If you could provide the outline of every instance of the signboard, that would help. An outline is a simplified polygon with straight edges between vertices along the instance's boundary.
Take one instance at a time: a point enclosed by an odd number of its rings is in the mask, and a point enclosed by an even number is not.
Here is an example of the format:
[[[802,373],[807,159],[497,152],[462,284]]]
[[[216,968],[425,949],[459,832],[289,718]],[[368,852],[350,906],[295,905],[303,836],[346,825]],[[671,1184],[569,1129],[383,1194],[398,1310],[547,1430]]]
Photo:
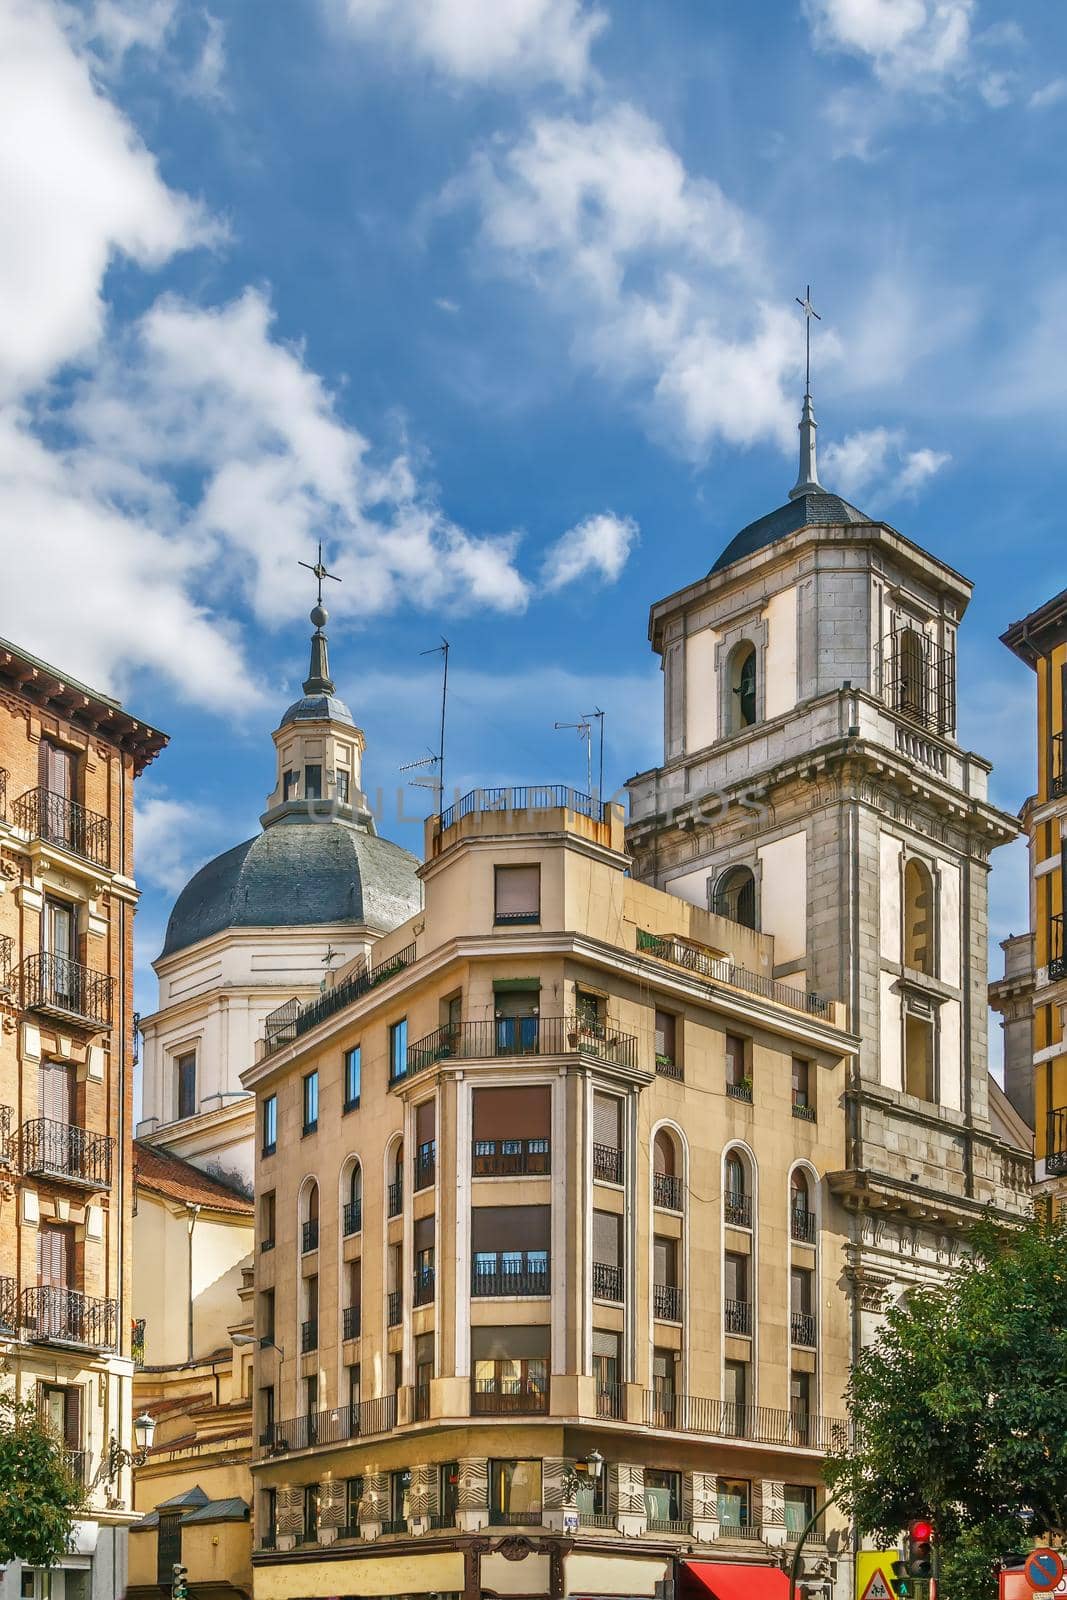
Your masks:
[[[1047,1547],[1039,1547],[1028,1556],[1023,1568],[1025,1576],[1032,1590],[1038,1593],[1049,1593],[1055,1590],[1064,1575],[1064,1562],[1057,1552]]]
[[[893,1574],[893,1562],[902,1559],[900,1551],[891,1550],[878,1552],[863,1551],[856,1554],[856,1579],[855,1594],[856,1600],[895,1600],[890,1581]]]

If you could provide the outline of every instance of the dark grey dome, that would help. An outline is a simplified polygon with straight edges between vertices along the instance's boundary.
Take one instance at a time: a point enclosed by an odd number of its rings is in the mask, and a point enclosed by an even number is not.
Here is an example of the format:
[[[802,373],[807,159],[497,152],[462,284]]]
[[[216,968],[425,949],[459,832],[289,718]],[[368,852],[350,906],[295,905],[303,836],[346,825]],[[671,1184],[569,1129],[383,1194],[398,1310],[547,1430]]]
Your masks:
[[[712,567],[711,573],[720,571],[735,562],[745,558],[808,525],[833,525],[870,523],[872,519],[838,496],[825,492],[802,494],[743,528],[729,543]]]
[[[200,869],[182,890],[170,916],[162,955],[168,956],[230,927],[305,927],[338,922],[365,923],[385,931],[397,926],[421,907],[421,886],[416,874],[418,859],[396,844],[335,819],[312,821],[299,817],[282,817],[254,838],[227,851]]]
[[[353,716],[346,703],[333,694],[324,692],[308,694],[290,706],[281,720],[281,727],[300,721],[328,719],[355,727]]]

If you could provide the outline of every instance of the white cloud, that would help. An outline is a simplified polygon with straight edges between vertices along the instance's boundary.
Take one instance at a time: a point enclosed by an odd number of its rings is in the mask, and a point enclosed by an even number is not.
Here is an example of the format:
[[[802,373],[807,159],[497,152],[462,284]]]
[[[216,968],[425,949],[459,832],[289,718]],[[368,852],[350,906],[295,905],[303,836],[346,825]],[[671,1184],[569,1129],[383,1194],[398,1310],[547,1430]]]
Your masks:
[[[495,81],[555,81],[573,92],[590,76],[589,53],[591,45],[608,22],[605,12],[580,0],[468,0],[331,0],[357,36],[379,38],[398,53],[408,53],[446,75],[464,81],[486,84]]]
[[[175,23],[180,0],[91,0],[81,5],[67,4],[64,8],[64,20],[69,32],[82,44],[90,46],[113,67],[119,67],[130,51],[138,49],[154,52],[161,51]]]
[[[824,451],[819,473],[829,488],[849,499],[873,491],[886,501],[914,498],[936,473],[950,461],[950,455],[925,448],[906,450],[903,432],[877,427],[852,433],[842,441],[830,443]]]
[[[1029,109],[1040,110],[1047,109],[1056,104],[1060,103],[1067,95],[1067,78],[1057,77],[1036,90],[1031,94],[1028,103]]]
[[[581,577],[591,576],[613,584],[620,577],[638,534],[637,523],[630,518],[620,518],[610,512],[589,515],[561,536],[546,552],[542,572],[542,583],[548,591],[558,590]]]
[[[877,78],[890,88],[930,92],[963,75],[970,65],[973,0],[804,0],[816,48],[848,54],[866,60]]]
[[[656,428],[678,449],[699,458],[717,438],[744,445],[769,437],[791,450],[795,435],[797,401],[785,391],[798,372],[801,342],[795,318],[770,302],[765,248],[758,229],[715,183],[690,175],[656,123],[625,103],[587,118],[538,116],[518,140],[489,144],[441,198],[445,208],[473,202],[479,214],[478,259],[488,267],[536,287],[573,326],[573,351],[579,362],[638,393]]]
[[[100,335],[105,317],[100,285],[113,256],[121,253],[146,267],[158,267],[176,252],[217,235],[198,205],[163,184],[154,161],[129,123],[95,87],[86,64],[73,52],[50,7],[39,0],[6,0],[0,8],[0,294],[0,400],[44,380],[61,363],[89,352]]]
[[[136,873],[140,884],[156,886],[171,895],[177,895],[217,842],[221,848],[232,820],[206,808],[174,799],[149,779],[142,779],[135,792]]]

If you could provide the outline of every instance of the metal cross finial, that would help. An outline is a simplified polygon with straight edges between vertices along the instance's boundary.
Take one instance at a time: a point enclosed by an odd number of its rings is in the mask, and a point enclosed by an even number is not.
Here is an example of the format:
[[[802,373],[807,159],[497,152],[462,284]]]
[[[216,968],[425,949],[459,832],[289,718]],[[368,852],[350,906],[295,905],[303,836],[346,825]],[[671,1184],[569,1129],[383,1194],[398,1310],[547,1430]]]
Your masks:
[[[809,283],[806,288],[805,298],[796,297],[796,302],[804,310],[806,321],[806,386],[805,393],[810,395],[810,349],[811,319],[821,320],[820,314],[816,312],[811,302],[811,291]]]
[[[318,547],[317,561],[313,565],[300,560],[299,564],[312,572],[318,583],[317,602],[321,607],[322,599],[322,585],[324,578],[339,582],[343,580],[328,571],[322,560],[322,545],[320,540]]]

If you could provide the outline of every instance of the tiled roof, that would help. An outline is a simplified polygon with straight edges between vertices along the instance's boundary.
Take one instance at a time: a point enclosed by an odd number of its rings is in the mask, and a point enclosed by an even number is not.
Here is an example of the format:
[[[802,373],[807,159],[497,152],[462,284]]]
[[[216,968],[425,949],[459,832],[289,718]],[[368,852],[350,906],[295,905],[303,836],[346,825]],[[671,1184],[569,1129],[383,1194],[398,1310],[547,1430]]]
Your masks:
[[[713,565],[712,573],[719,572],[729,565],[773,544],[805,526],[863,524],[871,521],[866,515],[836,495],[822,492],[801,495],[748,525],[733,538]]]
[[[250,1507],[243,1499],[236,1497],[212,1501],[182,1516],[182,1525],[227,1520],[247,1520],[250,1514]]]
[[[221,1179],[207,1173],[182,1158],[140,1140],[134,1140],[135,1183],[149,1191],[177,1201],[198,1203],[212,1209],[251,1217],[254,1213],[253,1201]]]

